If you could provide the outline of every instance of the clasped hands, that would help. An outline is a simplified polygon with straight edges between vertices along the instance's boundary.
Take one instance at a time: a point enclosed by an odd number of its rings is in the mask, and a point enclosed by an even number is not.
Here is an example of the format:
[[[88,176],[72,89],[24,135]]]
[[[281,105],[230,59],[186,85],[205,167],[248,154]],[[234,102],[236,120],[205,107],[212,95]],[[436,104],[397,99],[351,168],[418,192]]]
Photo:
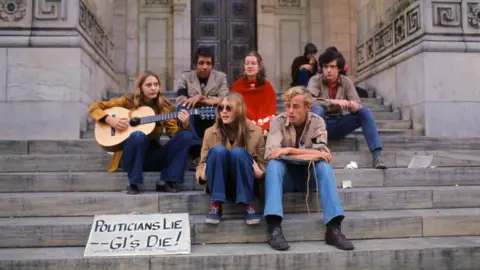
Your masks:
[[[278,159],[283,155],[289,155],[294,158],[305,160],[323,160],[328,163],[329,163],[333,160],[333,156],[328,152],[320,151],[316,150],[310,151],[307,153],[302,153],[296,154],[295,151],[300,149],[298,149],[290,147],[285,147],[287,148],[282,148],[274,150],[272,152],[270,156],[270,159]]]
[[[331,99],[330,102],[333,105],[337,105],[341,107],[343,109],[348,109],[352,112],[357,112],[362,106],[359,102],[355,101],[342,100],[338,99]]]

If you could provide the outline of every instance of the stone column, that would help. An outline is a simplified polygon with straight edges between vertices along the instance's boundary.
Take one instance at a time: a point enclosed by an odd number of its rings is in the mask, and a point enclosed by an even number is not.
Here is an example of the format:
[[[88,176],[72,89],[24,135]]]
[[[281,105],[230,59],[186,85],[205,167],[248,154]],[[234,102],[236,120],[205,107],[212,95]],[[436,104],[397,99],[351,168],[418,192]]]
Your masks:
[[[86,128],[87,107],[90,103],[101,98],[105,90],[118,88],[113,65],[114,45],[109,35],[99,20],[95,10],[85,0],[21,0],[11,1],[1,0],[0,11],[0,48],[0,139],[78,139],[82,130]]]
[[[133,91],[135,88],[135,82],[139,69],[139,64],[138,60],[139,56],[139,51],[138,53],[139,45],[139,0],[127,0],[127,17],[126,40],[126,69],[125,69],[128,80],[128,91]]]
[[[183,72],[191,69],[191,60],[193,56],[191,50],[191,18],[190,5],[191,1],[183,0],[174,0],[172,4],[173,14],[173,79],[167,89],[171,91],[176,91],[177,80]]]
[[[275,14],[276,8],[276,0],[259,0],[257,6],[257,48],[264,61],[268,79],[272,84],[274,88],[277,92],[281,92],[279,76],[278,72],[276,68],[279,63],[277,50],[278,48],[276,30],[276,18]]]

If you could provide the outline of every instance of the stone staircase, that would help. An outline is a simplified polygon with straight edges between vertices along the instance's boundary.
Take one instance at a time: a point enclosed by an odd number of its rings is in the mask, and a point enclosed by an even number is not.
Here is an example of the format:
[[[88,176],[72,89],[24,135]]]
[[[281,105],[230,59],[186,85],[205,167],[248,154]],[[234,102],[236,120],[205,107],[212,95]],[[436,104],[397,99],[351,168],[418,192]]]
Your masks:
[[[182,192],[175,194],[153,192],[160,173],[146,173],[144,192],[137,196],[125,195],[124,190],[128,181],[124,172],[107,173],[106,168],[111,156],[97,146],[90,130],[83,134],[83,139],[67,141],[0,141],[0,269],[247,269],[367,269],[371,270],[400,269],[480,269],[480,138],[436,138],[415,136],[409,122],[400,120],[400,115],[377,98],[369,98],[365,102],[373,111],[382,132],[385,160],[390,169],[384,171],[371,169],[371,156],[361,135],[355,134],[341,141],[330,141],[329,145],[333,152],[339,194],[346,211],[343,229],[348,238],[354,241],[356,249],[347,253],[323,244],[324,229],[314,201],[310,202],[311,215],[307,214],[304,194],[284,194],[284,234],[291,244],[290,250],[285,252],[273,251],[267,244],[267,229],[264,221],[257,227],[247,226],[240,215],[242,210],[230,204],[224,208],[225,218],[218,227],[204,224],[204,216],[209,208],[208,197],[195,182],[192,171],[187,173]],[[94,214],[133,213],[190,213],[192,253],[187,255],[143,257],[99,258],[84,258],[83,253]],[[434,154],[433,169],[406,169],[415,154]],[[355,170],[343,169],[351,161],[356,161],[360,167]],[[353,189],[341,189],[344,180],[351,180]],[[262,201],[257,201],[259,210],[263,209]]]

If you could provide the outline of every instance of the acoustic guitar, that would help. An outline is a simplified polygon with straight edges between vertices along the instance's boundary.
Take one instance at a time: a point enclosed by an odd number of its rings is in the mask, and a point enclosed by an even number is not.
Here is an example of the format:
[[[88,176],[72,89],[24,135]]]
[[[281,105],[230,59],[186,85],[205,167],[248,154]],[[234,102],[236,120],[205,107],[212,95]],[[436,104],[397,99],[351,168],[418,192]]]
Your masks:
[[[178,118],[178,112],[169,113],[156,115],[153,109],[147,106],[143,106],[131,111],[121,107],[115,107],[104,110],[106,113],[112,117],[117,118],[130,118],[129,127],[123,131],[116,130],[106,123],[96,122],[94,133],[97,142],[104,150],[111,152],[119,151],[123,148],[123,144],[130,134],[136,131],[140,131],[147,135],[149,135],[155,128],[156,122]],[[187,110],[190,115],[199,115],[203,119],[214,119],[216,114],[216,107],[201,107],[196,109]]]

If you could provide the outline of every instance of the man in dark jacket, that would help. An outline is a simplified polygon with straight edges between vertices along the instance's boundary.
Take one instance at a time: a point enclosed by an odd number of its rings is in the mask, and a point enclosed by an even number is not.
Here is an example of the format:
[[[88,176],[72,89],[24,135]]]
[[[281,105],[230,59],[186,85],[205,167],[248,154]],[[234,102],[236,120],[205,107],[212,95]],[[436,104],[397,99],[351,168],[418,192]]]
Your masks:
[[[313,76],[318,73],[318,65],[316,59],[316,55],[318,51],[315,45],[311,43],[307,43],[304,48],[304,54],[301,56],[295,58],[291,66],[291,74],[292,80],[291,87],[298,86],[302,86],[307,87],[309,79]]]

